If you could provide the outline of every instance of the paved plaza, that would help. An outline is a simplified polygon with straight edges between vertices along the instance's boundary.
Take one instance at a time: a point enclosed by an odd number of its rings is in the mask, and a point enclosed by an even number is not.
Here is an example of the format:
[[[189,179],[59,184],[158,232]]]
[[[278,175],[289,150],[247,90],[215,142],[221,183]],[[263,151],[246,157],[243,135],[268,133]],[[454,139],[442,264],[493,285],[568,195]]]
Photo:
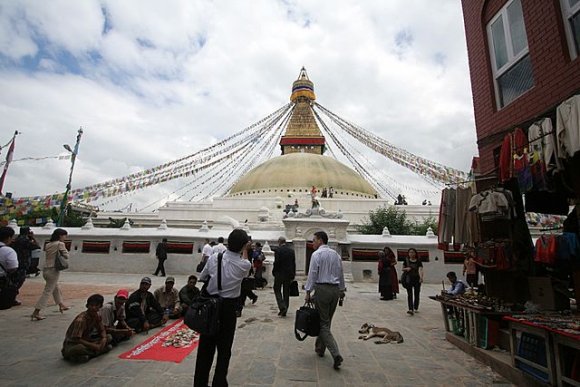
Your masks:
[[[335,316],[332,329],[344,359],[342,369],[334,371],[330,355],[320,358],[314,353],[314,338],[307,338],[303,343],[296,340],[293,333],[294,312],[303,302],[303,296],[291,299],[290,312],[286,318],[277,317],[277,309],[272,289],[258,290],[258,303],[246,307],[238,323],[229,374],[229,381],[232,386],[461,386],[509,385],[507,381],[486,366],[468,356],[445,340],[439,304],[426,298],[439,291],[441,285],[425,285],[422,290],[420,312],[414,316],[406,315],[406,295],[387,302],[379,300],[376,283],[348,283],[348,292],[343,307],[339,307]],[[49,307],[43,312],[47,320],[30,322],[33,306],[44,285],[42,277],[27,279],[20,298],[24,305],[0,312],[0,386],[191,386],[197,351],[193,351],[181,364],[152,361],[120,360],[118,356],[149,337],[143,333],[115,348],[110,353],[80,365],[72,365],[61,359],[60,351],[65,331],[75,315],[84,310],[86,297],[95,292],[102,292],[108,302],[119,287],[136,288],[142,275],[100,274],[62,272],[61,281],[65,301],[72,309],[60,315],[56,306]],[[365,321],[401,332],[405,343],[377,345],[371,340],[365,342],[358,339],[358,329]],[[153,289],[162,285],[164,278],[153,276]],[[186,276],[176,276],[178,289],[186,283]]]

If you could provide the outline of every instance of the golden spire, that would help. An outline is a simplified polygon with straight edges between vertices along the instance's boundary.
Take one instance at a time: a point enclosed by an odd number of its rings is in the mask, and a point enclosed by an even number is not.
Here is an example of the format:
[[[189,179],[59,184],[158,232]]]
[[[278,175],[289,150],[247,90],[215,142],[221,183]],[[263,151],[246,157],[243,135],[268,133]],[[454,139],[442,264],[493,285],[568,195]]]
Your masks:
[[[315,99],[314,88],[313,82],[309,80],[306,70],[303,66],[300,72],[297,80],[293,83],[292,92],[290,99],[295,105],[285,133],[280,142],[283,154],[302,152],[318,154],[322,154],[324,151],[325,140],[316,122],[312,109],[312,103]]]

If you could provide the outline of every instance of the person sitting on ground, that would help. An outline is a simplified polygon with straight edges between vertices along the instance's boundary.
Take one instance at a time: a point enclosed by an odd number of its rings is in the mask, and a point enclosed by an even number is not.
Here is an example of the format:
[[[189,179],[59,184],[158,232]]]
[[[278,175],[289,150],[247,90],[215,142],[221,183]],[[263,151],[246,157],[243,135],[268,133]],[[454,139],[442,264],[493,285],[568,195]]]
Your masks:
[[[126,322],[126,317],[125,304],[129,295],[127,289],[120,289],[114,298],[114,301],[104,304],[99,313],[106,330],[112,337],[112,345],[116,346],[119,342],[127,340],[134,335],[134,330],[129,327]]]
[[[87,300],[86,306],[87,310],[79,314],[68,327],[63,344],[62,353],[63,359],[77,363],[83,363],[93,358],[109,351],[113,348],[111,344],[112,336],[107,334],[98,311],[103,306],[104,298],[101,294],[93,294]]]
[[[447,277],[449,280],[451,284],[451,288],[450,289],[445,291],[446,294],[453,295],[462,295],[466,290],[466,286],[462,281],[457,279],[457,276],[455,272],[452,271],[447,273]]]
[[[197,277],[194,275],[189,275],[187,284],[179,290],[179,298],[181,309],[184,316],[187,310],[193,302],[199,297],[200,293],[200,289],[196,287],[197,281]]]
[[[154,295],[155,299],[163,309],[165,315],[172,319],[176,319],[181,317],[181,310],[179,300],[179,295],[178,291],[174,287],[175,281],[175,277],[166,277],[165,285],[155,290]]]
[[[147,331],[152,328],[160,326],[167,322],[168,316],[164,315],[164,311],[153,295],[149,290],[151,286],[151,279],[148,277],[143,277],[141,281],[139,289],[131,294],[125,306],[127,319],[126,318],[127,325],[137,332]]]

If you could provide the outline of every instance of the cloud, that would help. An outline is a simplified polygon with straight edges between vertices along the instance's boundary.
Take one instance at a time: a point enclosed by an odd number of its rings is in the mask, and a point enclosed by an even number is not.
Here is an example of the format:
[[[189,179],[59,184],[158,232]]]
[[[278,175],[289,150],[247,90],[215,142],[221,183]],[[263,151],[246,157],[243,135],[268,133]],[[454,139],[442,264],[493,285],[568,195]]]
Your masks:
[[[418,155],[466,171],[476,150],[474,122],[461,8],[455,0],[441,0],[435,8],[427,1],[290,1],[215,2],[209,1],[61,1],[46,2],[24,1],[0,4],[0,111],[3,118],[0,140],[4,144],[16,128],[24,133],[17,138],[15,159],[61,154],[62,144],[73,143],[79,126],[85,129],[72,188],[93,184],[155,166],[200,150],[252,124],[288,102],[291,86],[303,64],[315,86],[317,101],[337,114]],[[68,174],[69,162],[52,160],[41,162],[13,162],[4,188],[18,196],[63,192]],[[394,189],[407,191],[416,203],[423,200],[422,190],[436,190],[430,183],[375,154],[371,161]],[[111,209],[131,201],[143,204],[158,200],[188,183],[183,179],[128,195],[109,205]]]

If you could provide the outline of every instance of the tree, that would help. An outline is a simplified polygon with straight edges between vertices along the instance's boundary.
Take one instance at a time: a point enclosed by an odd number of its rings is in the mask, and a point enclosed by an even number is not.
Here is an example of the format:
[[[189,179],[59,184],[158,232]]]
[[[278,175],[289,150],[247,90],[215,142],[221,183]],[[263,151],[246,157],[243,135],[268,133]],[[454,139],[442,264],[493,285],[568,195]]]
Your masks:
[[[392,206],[388,207],[384,206],[374,210],[369,211],[369,217],[363,219],[363,224],[357,226],[358,231],[364,234],[371,234],[378,235],[382,234],[384,227],[387,227],[389,231],[392,235],[425,235],[430,226],[435,234],[437,231],[437,221],[432,215],[421,222],[414,222],[408,219],[405,210],[400,210],[396,207]]]
[[[362,224],[356,228],[363,234],[382,234],[383,229],[386,225],[392,235],[412,235],[413,226],[412,222],[407,219],[406,213],[404,210],[400,211],[395,207],[392,206],[388,207],[384,206],[374,210],[369,211],[369,218],[364,218]]]

